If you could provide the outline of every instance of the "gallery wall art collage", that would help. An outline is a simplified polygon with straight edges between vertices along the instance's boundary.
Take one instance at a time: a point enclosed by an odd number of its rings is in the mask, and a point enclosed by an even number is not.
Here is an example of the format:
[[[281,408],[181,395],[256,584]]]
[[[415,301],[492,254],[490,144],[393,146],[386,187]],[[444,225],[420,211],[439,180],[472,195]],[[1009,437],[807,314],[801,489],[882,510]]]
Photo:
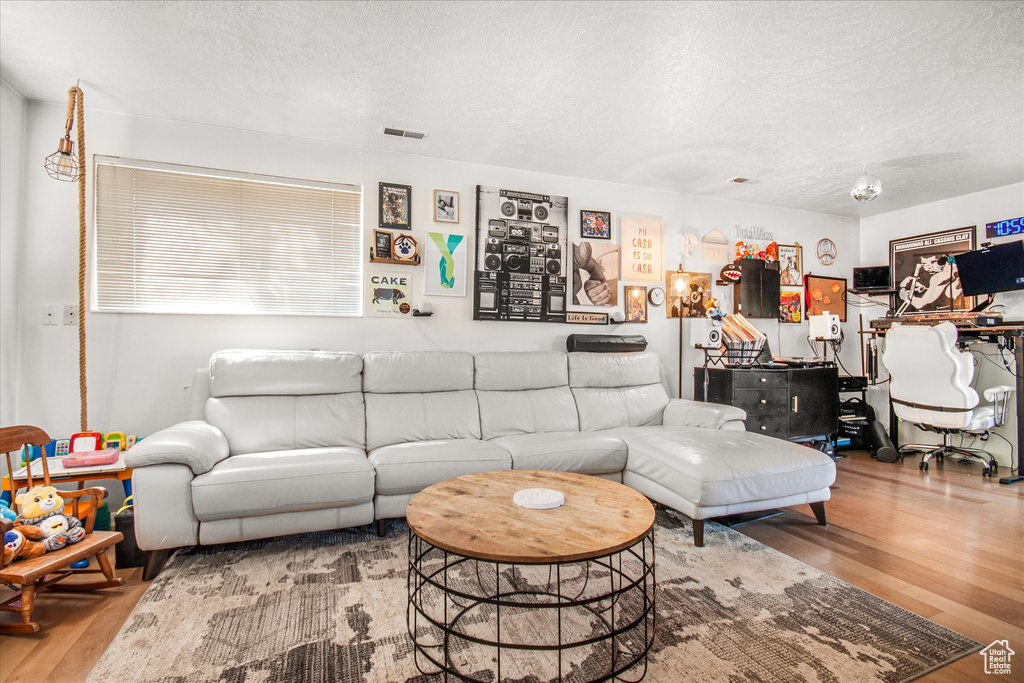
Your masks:
[[[570,224],[569,197],[479,185],[475,189],[475,245],[466,232],[448,232],[439,224],[417,241],[412,234],[413,188],[409,185],[380,182],[377,201],[378,227],[374,229],[369,251],[370,264],[422,266],[422,296],[469,297],[467,282],[472,282],[473,319],[588,324],[648,322],[648,306],[665,306],[665,318],[721,318],[722,305],[713,294],[713,285],[733,285],[737,281],[728,272],[735,260],[757,258],[778,263],[781,279],[779,318],[783,323],[799,323],[811,301],[805,293],[801,245],[777,245],[771,232],[759,227],[733,226],[735,244],[717,227],[701,235],[683,228],[677,270],[663,263],[665,244],[661,221],[629,216],[613,217],[611,210],[579,209],[578,227]],[[423,314],[414,305],[414,271],[370,268],[366,272],[365,315],[372,317],[407,317]],[[461,219],[460,192],[435,189],[431,201],[432,223],[460,225]],[[725,266],[721,273],[684,271],[682,261],[696,257],[708,264]],[[470,273],[470,248],[475,252]]]

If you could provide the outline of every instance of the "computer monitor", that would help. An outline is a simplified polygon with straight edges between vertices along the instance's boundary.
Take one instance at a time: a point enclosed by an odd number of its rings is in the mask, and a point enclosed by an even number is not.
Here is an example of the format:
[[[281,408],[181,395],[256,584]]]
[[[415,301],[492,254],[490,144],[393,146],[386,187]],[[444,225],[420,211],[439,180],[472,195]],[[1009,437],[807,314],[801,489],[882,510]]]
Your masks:
[[[978,296],[1008,291],[1024,289],[1024,239],[956,255],[955,262],[964,296]]]
[[[890,290],[892,286],[890,280],[890,269],[888,265],[883,266],[863,267],[854,267],[853,272],[852,291],[855,293],[869,293],[875,291],[885,291]]]

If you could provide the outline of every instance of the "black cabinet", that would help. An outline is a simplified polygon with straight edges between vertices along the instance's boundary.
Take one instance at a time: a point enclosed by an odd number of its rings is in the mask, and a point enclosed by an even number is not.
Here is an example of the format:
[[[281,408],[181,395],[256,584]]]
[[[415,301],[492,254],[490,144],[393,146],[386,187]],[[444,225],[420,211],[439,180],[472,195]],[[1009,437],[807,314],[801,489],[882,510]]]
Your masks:
[[[836,367],[821,367],[770,369],[755,367],[711,368],[697,367],[694,371],[694,400],[737,406],[747,412],[746,430],[786,439],[800,439],[832,434],[838,431],[838,372]]]

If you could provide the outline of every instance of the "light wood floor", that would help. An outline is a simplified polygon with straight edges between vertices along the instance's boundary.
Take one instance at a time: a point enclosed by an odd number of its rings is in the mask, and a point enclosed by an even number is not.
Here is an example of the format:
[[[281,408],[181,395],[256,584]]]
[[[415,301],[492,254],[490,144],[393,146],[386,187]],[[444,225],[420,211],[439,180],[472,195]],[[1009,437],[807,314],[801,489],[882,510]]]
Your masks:
[[[740,526],[738,530],[781,551],[903,607],[986,644],[998,639],[1009,639],[1015,652],[1012,677],[984,675],[981,655],[973,654],[919,680],[935,682],[1024,680],[1024,482],[1008,487],[980,476],[980,468],[951,461],[933,465],[928,475],[918,470],[915,460],[894,464],[882,464],[859,452],[838,461],[838,480],[827,508],[830,526],[818,527],[806,506],[785,511],[784,515]],[[40,597],[36,614],[43,629],[38,635],[0,637],[0,683],[37,681],[66,682],[83,681],[147,587],[138,569],[117,571],[128,581],[126,587],[94,594],[51,594]]]

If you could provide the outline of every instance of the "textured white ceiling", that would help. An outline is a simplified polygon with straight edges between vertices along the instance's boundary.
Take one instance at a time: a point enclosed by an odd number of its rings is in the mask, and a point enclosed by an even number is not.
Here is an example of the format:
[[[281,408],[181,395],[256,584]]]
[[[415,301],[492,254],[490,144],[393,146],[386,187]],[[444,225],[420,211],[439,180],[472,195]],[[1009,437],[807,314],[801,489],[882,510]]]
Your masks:
[[[318,139],[850,216],[864,216],[1024,181],[1024,2],[370,2],[0,2],[0,76],[29,99],[65,103],[67,87],[80,77],[90,107]],[[874,203],[858,204],[847,193],[864,165],[883,180],[884,192]],[[384,125],[429,133],[424,141],[383,137]],[[756,180],[743,185],[725,182],[736,175]],[[75,28],[69,39],[56,32],[64,26]]]

